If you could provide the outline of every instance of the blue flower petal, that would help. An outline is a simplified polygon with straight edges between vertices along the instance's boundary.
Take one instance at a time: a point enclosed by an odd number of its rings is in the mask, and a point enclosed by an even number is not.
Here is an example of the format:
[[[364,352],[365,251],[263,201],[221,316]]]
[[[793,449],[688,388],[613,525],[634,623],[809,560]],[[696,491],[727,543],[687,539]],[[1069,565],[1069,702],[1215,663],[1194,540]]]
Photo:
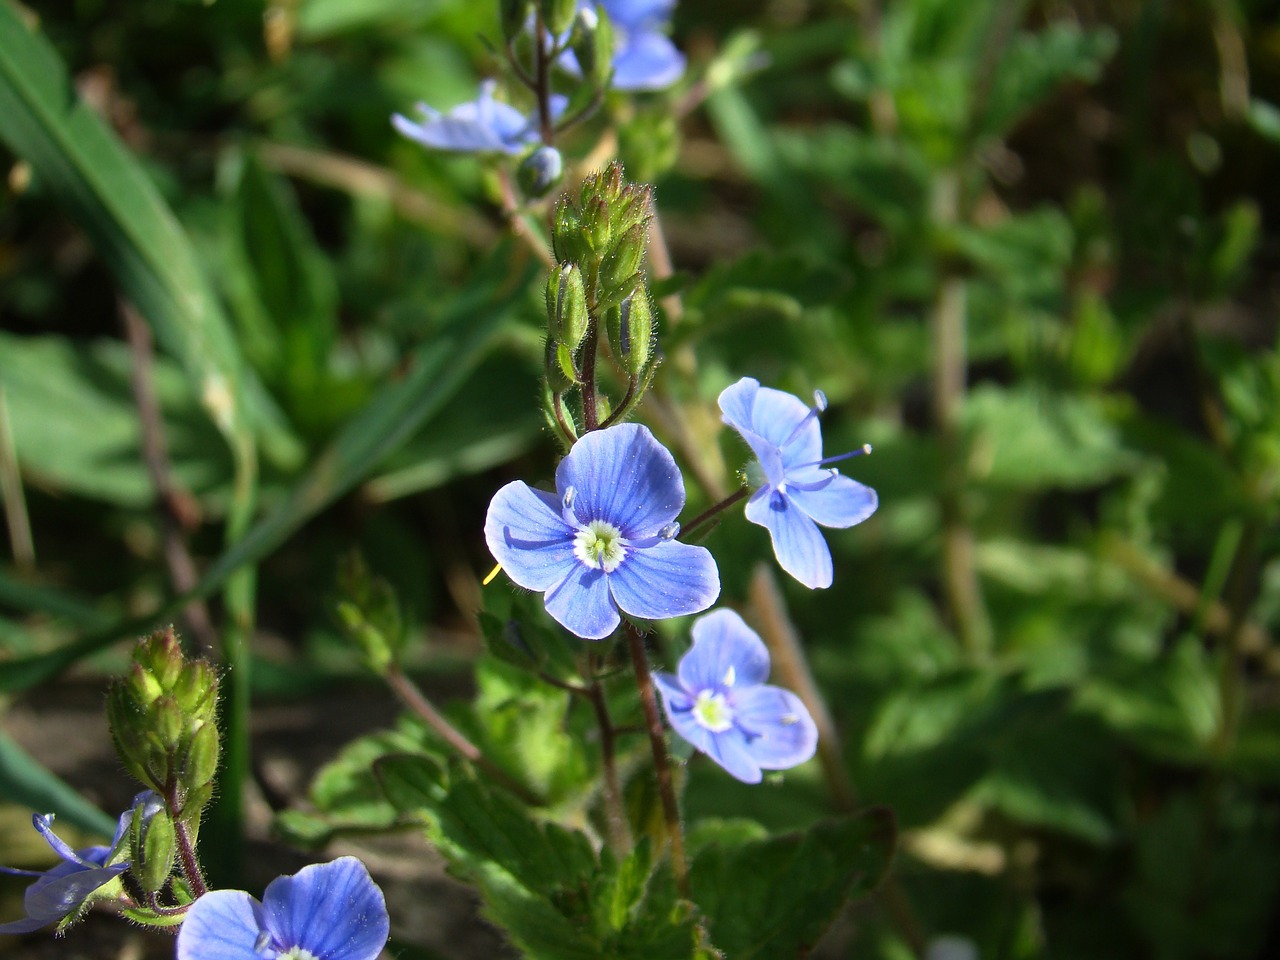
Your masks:
[[[196,900],[187,911],[177,938],[176,960],[249,960],[258,956],[255,947],[257,939],[264,929],[261,905],[245,891],[220,890],[207,893]]]
[[[717,749],[715,742],[716,735],[696,721],[692,711],[693,701],[689,696],[667,682],[656,681],[659,674],[655,674],[655,681],[663,700],[664,710],[672,729],[698,751],[710,755]]]
[[[681,660],[678,667],[679,678],[685,689],[693,692],[710,689],[722,692],[730,686],[737,688],[763,683],[769,676],[770,660],[766,646],[735,611],[719,609],[696,620],[692,629],[693,645]],[[731,668],[733,672],[731,685],[725,682]]]
[[[78,910],[83,903],[102,886],[111,882],[127,868],[127,863],[86,869],[74,863],[62,863],[48,871],[28,888],[24,895],[24,909],[30,919],[42,918],[40,925],[60,920]]]
[[[636,540],[657,536],[661,529],[678,515],[686,500],[682,478],[673,457],[653,436],[647,428],[638,424],[623,424],[588,433],[579,439],[557,468],[555,485],[562,496],[570,486],[575,490],[574,510],[581,521],[605,520],[619,528],[625,538]]]
[[[766,527],[770,533],[776,558],[780,566],[790,575],[810,588],[825,588],[831,585],[833,578],[833,568],[830,552],[816,524],[787,498],[767,488],[761,489],[748,503],[744,513],[748,520]]]
[[[652,675],[656,687],[662,695],[664,703],[669,713],[673,711],[685,712],[691,710],[694,702],[692,697],[687,693],[679,677],[667,672],[655,671]]]
[[[610,593],[609,579],[601,570],[588,568],[577,563],[574,570],[559,584],[547,591],[544,602],[548,613],[570,632],[583,639],[605,639],[617,628],[621,619]]]
[[[601,5],[612,22],[630,30],[642,25],[656,25],[670,19],[676,0],[601,0]],[[595,0],[579,0],[578,7],[591,7],[595,5]]]
[[[786,769],[807,761],[815,754],[818,736],[816,726],[800,698],[790,691],[771,685],[761,685],[739,691],[733,702],[735,721],[749,736],[745,747],[755,762],[763,769]]]
[[[281,948],[301,947],[320,960],[376,960],[389,935],[389,920],[384,896],[360,860],[348,856],[326,863],[307,866],[294,875],[279,877],[268,886],[263,896],[262,915],[267,928]]]
[[[614,58],[612,87],[622,90],[659,90],[670,86],[679,80],[686,70],[686,60],[666,34],[653,30],[641,30],[631,33]]]
[[[515,583],[527,589],[545,591],[562,582],[579,565],[573,554],[574,529],[562,519],[559,501],[554,495],[533,489],[521,481],[513,481],[499,490],[492,500],[486,517],[485,538],[491,553]]]
[[[787,468],[820,460],[822,456],[821,426],[818,417],[809,417],[810,408],[796,396],[773,388],[760,387],[753,403],[751,429],[780,448],[783,461]]]
[[[613,598],[622,611],[636,618],[656,620],[696,613],[709,608],[719,595],[720,587],[718,572],[714,559],[706,548],[668,540],[644,549],[631,551],[625,560],[608,577]]]
[[[712,734],[709,749],[705,750],[706,754],[735,778],[745,783],[759,783],[762,779],[762,772],[759,764],[751,753],[746,739],[740,731],[735,728],[716,734]]]
[[[498,152],[510,154],[520,153],[528,144],[538,141],[537,124],[514,107],[494,99],[495,81],[487,80],[482,83],[477,100],[459,105],[444,115],[424,104],[417,105],[424,118],[423,122],[415,122],[399,114],[393,116],[392,123],[401,134],[431,148],[465,152]],[[555,97],[552,101],[553,115],[565,108],[566,97]]]
[[[878,497],[875,490],[845,476],[837,474],[826,484],[819,489],[808,490],[791,487],[788,491],[788,496],[792,503],[820,525],[835,528],[846,528],[862,522],[874,513],[878,505]]]

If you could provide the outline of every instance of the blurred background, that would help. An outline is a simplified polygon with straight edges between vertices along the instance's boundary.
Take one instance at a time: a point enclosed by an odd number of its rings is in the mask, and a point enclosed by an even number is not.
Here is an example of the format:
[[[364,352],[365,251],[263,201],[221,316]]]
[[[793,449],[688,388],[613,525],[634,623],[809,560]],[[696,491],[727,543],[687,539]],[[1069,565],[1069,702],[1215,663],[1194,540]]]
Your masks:
[[[767,534],[734,515],[710,535],[729,604],[794,624],[838,727],[844,800],[891,806],[901,831],[896,870],[922,936],[954,935],[984,958],[1261,958],[1280,956],[1280,543],[1280,359],[1277,355],[1280,8],[1257,0],[774,0],[676,6],[672,36],[691,61],[688,77],[669,94],[618,99],[560,144],[571,169],[619,156],[633,180],[654,182],[671,270],[659,283],[665,363],[641,416],[676,453],[690,486],[689,517],[732,488],[747,451],[719,429],[716,394],[744,374],[802,395],[824,390],[826,451],[876,448],[843,470],[879,490],[880,511],[860,528],[830,534],[837,586],[813,593],[773,573]],[[559,452],[541,414],[543,264],[506,226],[500,178],[478,158],[427,152],[393,132],[390,114],[473,100],[478,79],[501,74],[496,4],[471,0],[74,0],[2,3],[0,22],[0,326],[0,863],[43,866],[29,810],[54,808],[90,832],[134,793],[112,755],[100,709],[106,679],[125,665],[129,640],[165,620],[229,665],[228,698],[254,748],[238,759],[247,799],[217,815],[251,843],[222,867],[250,887],[303,862],[270,828],[271,812],[303,804],[311,774],[353,736],[394,723],[395,704],[361,669],[333,614],[353,553],[396,589],[409,630],[412,671],[442,703],[471,696],[487,555],[480,533],[489,496],[508,479],[550,477]],[[398,836],[363,851],[388,892],[402,957],[506,956],[423,844]],[[690,817],[747,814],[778,830],[811,822],[832,805],[817,769],[753,789],[695,763],[685,799]],[[909,958],[911,941],[875,902],[841,917],[818,956]],[[5,939],[0,954],[103,957],[172,949],[115,925],[60,941]],[[20,914],[21,883],[0,885],[4,918]],[[68,101],[64,70],[88,114],[39,112]],[[206,600],[185,608],[171,598],[198,585]]]

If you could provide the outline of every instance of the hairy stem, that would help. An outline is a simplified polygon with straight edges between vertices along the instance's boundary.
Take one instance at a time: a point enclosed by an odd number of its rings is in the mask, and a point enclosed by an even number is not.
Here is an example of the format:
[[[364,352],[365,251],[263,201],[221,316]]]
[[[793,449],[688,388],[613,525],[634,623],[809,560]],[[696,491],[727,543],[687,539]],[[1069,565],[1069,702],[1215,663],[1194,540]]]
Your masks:
[[[670,848],[673,871],[679,893],[686,899],[690,898],[687,863],[682,826],[671,767],[655,689],[645,649],[643,636],[631,623],[625,625],[627,641],[646,722],[646,728],[652,752]]]
[[[682,535],[686,537],[713,519],[722,512],[746,497],[750,491],[744,486],[705,510],[686,525],[681,528]]]

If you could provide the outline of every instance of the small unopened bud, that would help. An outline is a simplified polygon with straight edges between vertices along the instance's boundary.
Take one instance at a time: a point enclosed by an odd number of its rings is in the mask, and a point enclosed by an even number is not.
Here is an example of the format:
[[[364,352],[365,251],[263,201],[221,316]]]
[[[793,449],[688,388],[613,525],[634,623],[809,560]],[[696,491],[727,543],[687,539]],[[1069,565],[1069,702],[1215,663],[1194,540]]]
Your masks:
[[[553,249],[558,262],[583,262],[591,251],[586,242],[584,225],[578,209],[570,199],[566,197],[558,201],[553,211],[552,235]]]
[[[539,198],[543,196],[559,183],[563,175],[564,166],[561,154],[554,147],[541,146],[530,153],[517,168],[517,181],[524,195],[531,198]]]
[[[618,239],[600,264],[598,299],[601,303],[617,302],[632,292],[640,281],[639,272],[644,257],[647,234],[645,224],[637,223]]]
[[[653,322],[652,307],[646,291],[642,288],[623,300],[619,305],[608,310],[606,316],[606,327],[611,348],[618,363],[630,377],[637,378],[642,376],[653,354]]]
[[[499,0],[499,11],[501,31],[505,40],[512,41],[523,32],[530,15],[531,5],[531,0]]]
[[[173,821],[161,805],[158,809],[143,804],[135,805],[133,819],[130,829],[131,863],[130,872],[145,891],[154,893],[162,889],[172,873],[176,851],[176,835]]]
[[[550,33],[557,36],[566,32],[571,28],[577,8],[577,0],[538,0],[544,24]]]
[[[550,333],[553,338],[568,347],[570,352],[576,352],[586,335],[589,323],[589,319],[585,287],[581,271],[575,263],[565,263],[549,276],[546,291],[546,302]]]
[[[604,88],[608,83],[612,70],[614,35],[611,23],[601,7],[583,7],[578,10],[574,28],[572,48],[586,82],[595,87]]]
[[[582,211],[582,230],[590,249],[597,254],[601,254],[609,248],[612,237],[609,205],[606,199],[599,195],[591,195],[584,200]]]

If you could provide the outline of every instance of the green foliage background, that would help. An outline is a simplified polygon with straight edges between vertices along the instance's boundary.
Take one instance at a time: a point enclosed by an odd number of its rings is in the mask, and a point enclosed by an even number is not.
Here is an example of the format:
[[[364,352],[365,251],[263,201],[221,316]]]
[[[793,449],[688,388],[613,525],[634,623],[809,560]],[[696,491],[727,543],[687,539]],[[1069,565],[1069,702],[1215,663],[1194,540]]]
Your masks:
[[[859,801],[891,808],[900,834],[894,871],[920,931],[971,937],[983,958],[1249,958],[1280,950],[1280,660],[1273,637],[1280,622],[1280,372],[1275,283],[1280,24],[1272,7],[1250,0],[903,0],[686,3],[677,9],[673,34],[704,84],[676,91],[692,108],[674,128],[662,97],[611,105],[630,177],[653,181],[676,273],[664,283],[663,364],[646,415],[690,477],[690,517],[731,486],[745,450],[719,430],[715,395],[743,374],[800,394],[825,390],[827,450],[876,447],[846,471],[878,489],[882,507],[864,526],[831,535],[837,587],[824,593],[778,583],[838,728],[846,775]],[[231,664],[229,738],[250,722],[252,696],[309,699],[360,674],[333,618],[340,559],[355,547],[400,598],[412,671],[457,687],[454,720],[558,804],[568,804],[596,770],[571,764],[575,715],[485,648],[474,612],[524,602],[479,581],[491,564],[479,533],[488,497],[507,479],[549,477],[558,453],[540,417],[542,265],[505,228],[495,176],[473,158],[428,153],[395,135],[387,119],[422,99],[440,108],[473,97],[476,79],[495,73],[496,10],[471,0],[146,0],[27,5],[1,0],[0,23],[0,467],[10,547],[0,565],[0,697],[56,698],[64,669],[117,670],[128,640],[184,609],[164,556],[163,505],[146,462],[121,303],[136,305],[156,342],[152,376],[186,538]],[[431,760],[424,732],[411,726],[353,746],[315,785],[308,808],[281,821],[293,842],[321,843],[335,829],[384,827],[425,805],[428,836],[486,892],[519,944],[565,936],[563,891],[477,852],[460,811],[488,810],[500,825],[508,799]],[[804,854],[822,890],[822,851],[861,841],[828,822],[806,840],[756,836],[810,827],[834,810],[817,763],[754,789],[696,761],[689,766],[685,813],[707,837],[693,883],[728,914],[761,909],[737,879]],[[589,849],[571,871],[601,913],[579,915],[577,955],[644,948],[634,935],[670,904],[627,877],[650,874],[651,862],[597,862]],[[772,558],[764,531],[731,517],[710,534],[729,602],[760,615]],[[0,731],[0,794],[101,830],[102,817]],[[883,899],[865,904],[825,947],[830,956],[909,957],[911,945]],[[793,946],[753,953],[745,932],[712,929],[731,956],[794,956]],[[604,122],[571,137],[566,155],[586,154]],[[713,837],[751,837],[756,846],[723,855]],[[224,808],[214,826],[234,837],[241,814]],[[268,655],[254,639],[267,628],[287,641]],[[381,798],[375,802],[369,763],[384,755]],[[230,783],[247,768],[232,749]]]

